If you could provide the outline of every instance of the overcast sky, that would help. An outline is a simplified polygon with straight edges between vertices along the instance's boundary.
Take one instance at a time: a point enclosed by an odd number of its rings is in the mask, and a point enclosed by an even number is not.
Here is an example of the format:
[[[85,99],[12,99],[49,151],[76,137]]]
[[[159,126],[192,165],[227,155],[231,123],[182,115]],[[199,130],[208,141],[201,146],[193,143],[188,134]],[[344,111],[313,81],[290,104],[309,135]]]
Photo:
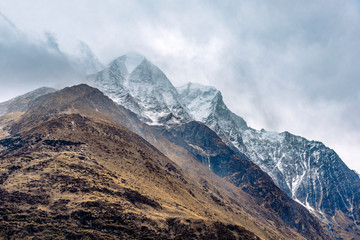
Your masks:
[[[141,53],[163,70],[176,87],[190,81],[213,85],[222,91],[225,101],[231,110],[244,118],[251,127],[281,132],[285,130],[312,140],[319,140],[336,150],[349,167],[360,172],[360,83],[360,12],[359,1],[347,0],[260,1],[255,0],[241,1],[155,1],[79,0],[75,1],[23,0],[0,0],[0,101],[43,85],[59,87],[77,82],[77,75],[69,66],[66,56],[73,53],[80,40],[85,42],[104,65],[123,54],[131,51]]]

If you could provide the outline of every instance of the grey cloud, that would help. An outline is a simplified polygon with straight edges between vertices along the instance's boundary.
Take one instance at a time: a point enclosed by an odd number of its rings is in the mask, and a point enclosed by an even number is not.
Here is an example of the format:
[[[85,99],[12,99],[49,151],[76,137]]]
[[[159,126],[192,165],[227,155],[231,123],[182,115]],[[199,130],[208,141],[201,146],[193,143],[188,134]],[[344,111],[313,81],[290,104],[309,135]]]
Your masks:
[[[8,20],[2,15],[0,15],[1,34],[0,47],[0,76],[2,95],[0,99],[5,100],[10,97],[13,97],[13,92],[24,92],[32,90],[37,87],[46,86],[57,87],[61,87],[76,81],[79,76],[76,72],[70,65],[67,58],[59,49],[55,37],[49,33],[46,33],[46,40],[32,38],[20,31]]]

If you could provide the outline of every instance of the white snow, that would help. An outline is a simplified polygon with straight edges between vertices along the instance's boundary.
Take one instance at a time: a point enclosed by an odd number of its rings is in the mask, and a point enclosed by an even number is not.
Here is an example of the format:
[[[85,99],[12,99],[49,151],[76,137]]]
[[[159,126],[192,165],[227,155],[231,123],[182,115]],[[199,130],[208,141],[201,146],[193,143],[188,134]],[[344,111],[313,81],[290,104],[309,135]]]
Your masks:
[[[309,210],[307,211],[314,212],[315,212],[315,209],[311,207],[307,201],[306,199],[305,203],[303,203],[299,200],[295,198],[294,199],[294,200],[307,209]]]
[[[269,142],[281,142],[284,138],[284,136],[276,132],[272,132],[263,130],[259,132],[261,132],[261,136],[263,140],[264,139],[271,141]]]
[[[178,124],[182,122],[191,121],[192,119],[186,108],[181,105],[177,91],[168,79],[164,73],[141,55],[134,53],[129,53],[111,62],[105,70],[94,75],[88,77],[88,82],[94,82],[94,86],[98,88],[114,101],[119,104],[127,108],[137,114],[141,119],[149,124],[156,125],[163,124],[164,120],[168,124]],[[141,67],[141,71],[134,71],[134,69]]]
[[[295,176],[293,179],[291,186],[292,196],[295,197],[296,195],[296,193],[301,184],[304,177],[306,173],[305,170],[301,176]]]
[[[184,104],[187,108],[194,119],[194,120],[204,122],[214,110],[215,105],[214,105],[213,101],[219,91],[213,87],[194,83],[189,83],[176,89],[177,90]]]

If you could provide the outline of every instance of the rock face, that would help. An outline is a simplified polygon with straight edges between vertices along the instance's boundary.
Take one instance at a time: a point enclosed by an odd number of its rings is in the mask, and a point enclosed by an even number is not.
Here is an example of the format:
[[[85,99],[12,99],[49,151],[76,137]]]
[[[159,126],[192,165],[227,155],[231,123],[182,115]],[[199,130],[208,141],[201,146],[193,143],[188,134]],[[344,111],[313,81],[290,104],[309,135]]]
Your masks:
[[[182,101],[187,108],[193,119],[204,123],[216,132],[229,146],[234,147],[242,152],[246,152],[246,148],[243,143],[242,136],[239,132],[239,129],[248,129],[246,122],[240,117],[231,112],[224,103],[221,92],[213,87],[200,85],[200,84],[190,83],[177,89]]]
[[[117,103],[124,106],[134,112],[144,121],[150,124],[175,124],[191,120],[189,115],[180,102],[177,91],[162,71],[142,56],[137,54],[128,54],[118,58],[111,62],[107,68],[100,72],[88,77],[87,82],[103,91],[108,96]]]
[[[323,231],[320,227],[309,213],[305,213],[305,209],[297,204],[275,185],[269,176],[253,163],[240,156],[223,142],[221,138],[213,131],[202,123],[193,121],[179,126],[174,126],[170,128],[162,128],[162,134],[170,139],[177,144],[185,148],[196,156],[198,160],[219,176],[224,178],[231,182],[256,199],[257,203],[272,211],[284,221],[289,226],[293,227],[307,238],[312,238],[312,234],[307,223],[318,229],[317,231]]]
[[[320,142],[311,141],[287,132],[279,133],[270,132],[263,130],[258,131],[247,126],[245,121],[230,111],[222,100],[221,93],[212,87],[190,84],[177,89],[185,106],[189,109],[190,113],[195,119],[204,123],[216,132],[229,146],[233,146],[245,154],[256,164],[273,179],[276,184],[289,196],[302,204],[322,219],[337,224],[337,218],[342,225],[341,228],[355,230],[356,236],[360,236],[358,225],[360,220],[359,202],[360,181],[359,176],[347,167],[335,152]],[[205,109],[199,117],[199,109]]]

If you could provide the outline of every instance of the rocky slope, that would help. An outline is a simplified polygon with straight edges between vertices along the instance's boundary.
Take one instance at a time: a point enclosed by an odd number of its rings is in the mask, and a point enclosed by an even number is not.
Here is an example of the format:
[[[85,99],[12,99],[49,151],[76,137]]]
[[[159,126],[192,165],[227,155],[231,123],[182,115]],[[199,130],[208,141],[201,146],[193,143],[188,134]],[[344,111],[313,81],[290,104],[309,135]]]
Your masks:
[[[2,149],[1,208],[1,236],[7,238],[24,238],[32,236],[39,239],[60,238],[72,239],[76,238],[105,239],[168,239],[172,236],[183,239],[210,239],[210,235],[220,239],[224,236],[236,239],[257,239],[255,235],[242,227],[226,222],[207,209],[218,209],[217,205],[200,187],[164,156],[141,138],[117,125],[90,119],[77,114],[55,115],[18,136],[1,140]],[[201,199],[205,202],[201,203],[197,199]],[[212,220],[212,215],[218,221]]]
[[[179,126],[174,126],[170,128],[164,128],[158,127],[162,130],[162,134],[177,144],[185,148],[192,153],[207,167],[216,174],[232,183],[256,199],[257,203],[272,212],[288,225],[294,228],[308,238],[311,238],[313,234],[309,230],[309,224],[320,231],[322,231],[315,218],[302,207],[290,198],[274,184],[270,177],[257,166],[251,162],[241,157],[224,143],[220,137],[213,131],[200,122],[190,122]]]
[[[220,92],[214,88],[191,83],[178,89],[180,95],[184,104],[189,110],[194,119],[203,122],[212,129],[230,146],[234,146],[246,155],[263,170],[268,173],[277,185],[289,196],[302,204],[324,221],[340,227],[335,234],[339,238],[351,232],[348,236],[360,237],[359,214],[360,179],[357,174],[346,166],[335,152],[320,142],[311,141],[287,132],[279,133],[268,132],[263,129],[259,131],[248,127],[245,121],[230,111],[224,103]],[[201,115],[197,114],[202,111]]]

